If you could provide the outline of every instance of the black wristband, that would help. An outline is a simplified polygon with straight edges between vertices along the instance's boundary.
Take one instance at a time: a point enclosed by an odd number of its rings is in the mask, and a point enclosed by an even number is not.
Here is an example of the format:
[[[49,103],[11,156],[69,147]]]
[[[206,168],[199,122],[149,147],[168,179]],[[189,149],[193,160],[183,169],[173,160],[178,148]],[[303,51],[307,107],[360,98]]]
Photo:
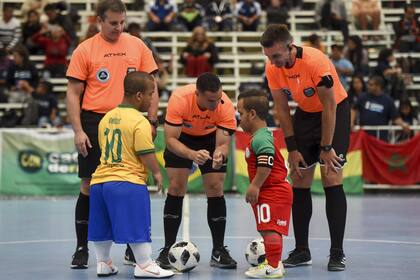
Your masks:
[[[297,144],[294,136],[293,135],[291,136],[285,137],[285,141],[288,152],[296,151],[297,149]]]
[[[154,120],[148,119],[149,123],[156,128],[158,127],[158,120]]]

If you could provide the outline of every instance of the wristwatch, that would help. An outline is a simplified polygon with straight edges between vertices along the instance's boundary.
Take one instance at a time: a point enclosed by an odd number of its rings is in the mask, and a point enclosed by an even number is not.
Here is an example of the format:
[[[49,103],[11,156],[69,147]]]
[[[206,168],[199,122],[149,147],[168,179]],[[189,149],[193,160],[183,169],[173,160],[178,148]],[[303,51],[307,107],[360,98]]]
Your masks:
[[[321,144],[320,148],[321,150],[327,152],[331,150],[332,150],[333,146],[332,148],[332,145],[328,145],[322,146]]]
[[[156,128],[158,127],[158,120],[153,120],[149,119],[150,124]]]

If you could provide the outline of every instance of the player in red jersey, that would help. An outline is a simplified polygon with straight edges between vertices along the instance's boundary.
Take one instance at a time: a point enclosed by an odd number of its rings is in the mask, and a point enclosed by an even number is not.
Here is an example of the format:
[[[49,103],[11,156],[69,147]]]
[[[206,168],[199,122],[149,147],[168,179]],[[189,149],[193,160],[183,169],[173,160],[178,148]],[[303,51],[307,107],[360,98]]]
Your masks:
[[[283,266],[280,260],[282,251],[282,235],[287,235],[293,198],[293,194],[291,186],[286,179],[287,175],[287,169],[280,151],[279,139],[274,138],[272,134],[267,127],[266,119],[269,113],[269,102],[267,97],[264,93],[257,90],[252,90],[239,94],[237,107],[240,115],[240,125],[244,131],[252,135],[250,142],[246,148],[245,155],[248,167],[248,171],[250,182],[246,195],[246,201],[251,204],[257,224],[257,228],[264,240],[267,261],[256,268],[251,268],[245,272],[246,276],[253,278],[279,278],[283,276],[284,270]]]

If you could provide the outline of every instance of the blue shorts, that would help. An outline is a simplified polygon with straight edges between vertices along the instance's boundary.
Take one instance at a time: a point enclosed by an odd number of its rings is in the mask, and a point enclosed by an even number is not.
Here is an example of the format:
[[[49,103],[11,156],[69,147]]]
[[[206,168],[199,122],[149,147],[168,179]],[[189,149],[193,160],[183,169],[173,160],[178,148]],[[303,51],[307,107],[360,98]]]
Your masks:
[[[151,225],[150,196],[146,185],[142,185],[125,182],[115,181],[92,185],[90,189],[90,203],[88,237],[89,241],[101,241],[112,240],[116,243],[124,244],[129,243],[151,242]]]

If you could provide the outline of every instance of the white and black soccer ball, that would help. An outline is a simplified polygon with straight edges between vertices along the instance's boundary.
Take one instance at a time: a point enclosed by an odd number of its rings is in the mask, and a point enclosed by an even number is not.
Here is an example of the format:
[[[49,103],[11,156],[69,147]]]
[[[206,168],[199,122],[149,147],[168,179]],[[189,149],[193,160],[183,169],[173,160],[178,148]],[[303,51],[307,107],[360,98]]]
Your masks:
[[[253,266],[256,266],[264,262],[266,258],[265,253],[265,249],[264,242],[263,238],[259,238],[252,240],[247,246],[245,250],[245,257],[248,263]]]
[[[198,263],[200,259],[200,255],[197,246],[191,242],[187,241],[182,241],[172,245],[169,251],[168,256],[169,261],[172,266],[176,269],[181,272],[187,272],[193,269]]]

